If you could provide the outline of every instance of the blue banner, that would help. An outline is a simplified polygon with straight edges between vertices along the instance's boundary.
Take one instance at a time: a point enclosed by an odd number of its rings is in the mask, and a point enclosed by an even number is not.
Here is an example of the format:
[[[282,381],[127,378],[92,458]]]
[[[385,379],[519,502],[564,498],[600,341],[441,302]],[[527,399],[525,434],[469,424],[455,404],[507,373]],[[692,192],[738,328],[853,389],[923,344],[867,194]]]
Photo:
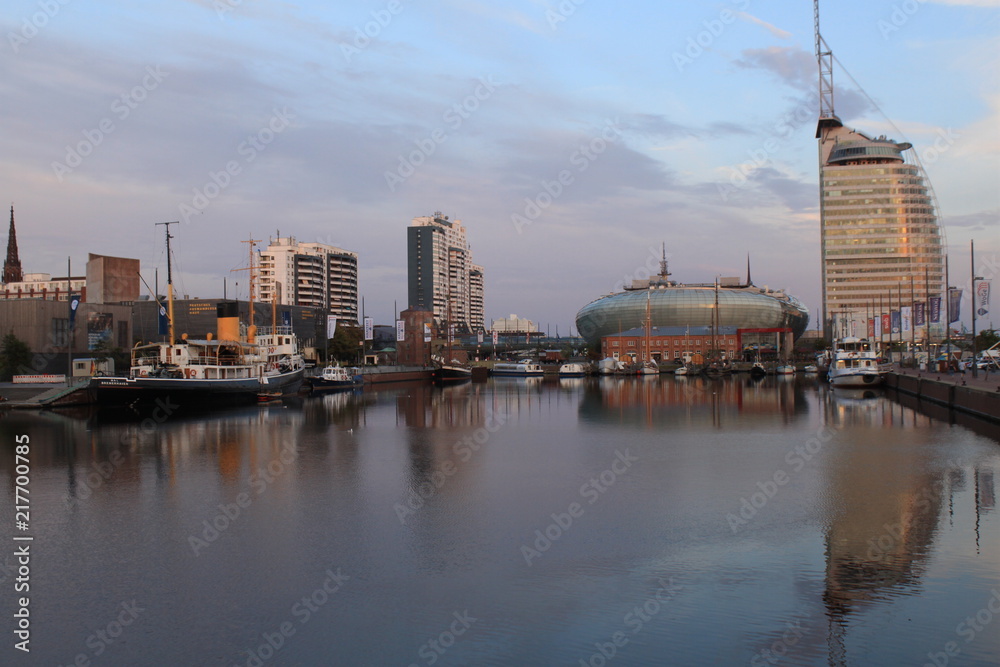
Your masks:
[[[929,302],[930,318],[930,322],[935,324],[941,322],[941,297],[937,296],[938,297],[930,297]]]
[[[926,323],[926,304],[923,302],[918,302],[914,304],[914,326],[924,326]]]
[[[79,305],[81,301],[81,297],[78,295],[70,295],[69,300],[69,328],[71,331],[74,329],[76,316]]]
[[[957,322],[960,318],[960,314],[963,289],[951,289],[949,292],[949,302],[948,306],[949,310],[949,316],[948,323]]]
[[[896,334],[900,333],[901,329],[901,319],[900,312],[894,310],[890,312],[891,329],[891,333]]]
[[[158,302],[158,335],[167,335],[169,332],[169,320],[165,306],[162,303]]]
[[[292,327],[292,315],[290,311],[283,311],[281,314],[282,326],[288,327]]]

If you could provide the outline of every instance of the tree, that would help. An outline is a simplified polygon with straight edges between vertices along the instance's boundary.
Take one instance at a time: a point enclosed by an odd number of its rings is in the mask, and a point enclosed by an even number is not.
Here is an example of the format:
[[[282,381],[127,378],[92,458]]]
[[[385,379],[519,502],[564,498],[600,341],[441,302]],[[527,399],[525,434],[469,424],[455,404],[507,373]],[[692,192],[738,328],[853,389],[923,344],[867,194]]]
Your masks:
[[[988,349],[1000,341],[1000,337],[995,330],[984,330],[977,335],[976,340],[976,351],[982,351]]]
[[[114,368],[116,372],[120,369],[128,369],[131,363],[131,357],[130,353],[125,351],[120,348],[115,346],[107,339],[102,338],[95,346],[92,351],[95,361],[102,362],[110,358],[114,364]]]
[[[338,326],[333,337],[328,340],[327,350],[328,360],[333,360],[349,362],[353,363],[357,360],[362,336],[362,332],[360,328],[347,326]]]
[[[25,369],[30,370],[33,355],[27,343],[17,338],[12,331],[5,336],[0,344],[0,380],[11,381],[14,374],[23,373]]]

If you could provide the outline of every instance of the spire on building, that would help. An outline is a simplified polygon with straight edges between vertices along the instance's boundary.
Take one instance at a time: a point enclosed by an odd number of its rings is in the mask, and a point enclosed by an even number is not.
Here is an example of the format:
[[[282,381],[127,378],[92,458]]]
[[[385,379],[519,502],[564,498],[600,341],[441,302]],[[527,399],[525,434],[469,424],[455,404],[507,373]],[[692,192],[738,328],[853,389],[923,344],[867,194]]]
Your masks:
[[[7,256],[4,264],[3,277],[4,284],[23,282],[23,274],[20,261],[19,261],[14,218],[14,210],[12,204],[11,209]]]

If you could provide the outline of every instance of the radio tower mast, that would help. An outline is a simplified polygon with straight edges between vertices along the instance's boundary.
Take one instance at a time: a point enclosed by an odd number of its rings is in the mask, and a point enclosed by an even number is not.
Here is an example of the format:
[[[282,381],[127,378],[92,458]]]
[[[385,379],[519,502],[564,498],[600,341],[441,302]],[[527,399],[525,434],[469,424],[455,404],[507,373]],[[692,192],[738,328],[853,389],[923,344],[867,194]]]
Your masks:
[[[828,118],[836,118],[834,111],[834,101],[832,64],[832,52],[826,44],[820,34],[819,0],[814,0],[815,53],[819,69],[819,86],[820,120]]]

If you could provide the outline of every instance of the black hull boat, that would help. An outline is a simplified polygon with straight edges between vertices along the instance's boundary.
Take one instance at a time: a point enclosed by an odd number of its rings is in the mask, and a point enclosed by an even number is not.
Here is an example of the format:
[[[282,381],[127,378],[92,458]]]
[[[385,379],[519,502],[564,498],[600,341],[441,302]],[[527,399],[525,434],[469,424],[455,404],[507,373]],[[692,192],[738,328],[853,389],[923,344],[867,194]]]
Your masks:
[[[454,383],[471,380],[472,372],[470,368],[452,365],[443,365],[436,368],[434,372],[434,378],[437,383]]]
[[[258,378],[243,378],[200,380],[187,378],[127,377],[96,377],[91,379],[89,389],[95,402],[102,406],[165,405],[187,407],[201,407],[252,404],[257,400],[260,384]]]

